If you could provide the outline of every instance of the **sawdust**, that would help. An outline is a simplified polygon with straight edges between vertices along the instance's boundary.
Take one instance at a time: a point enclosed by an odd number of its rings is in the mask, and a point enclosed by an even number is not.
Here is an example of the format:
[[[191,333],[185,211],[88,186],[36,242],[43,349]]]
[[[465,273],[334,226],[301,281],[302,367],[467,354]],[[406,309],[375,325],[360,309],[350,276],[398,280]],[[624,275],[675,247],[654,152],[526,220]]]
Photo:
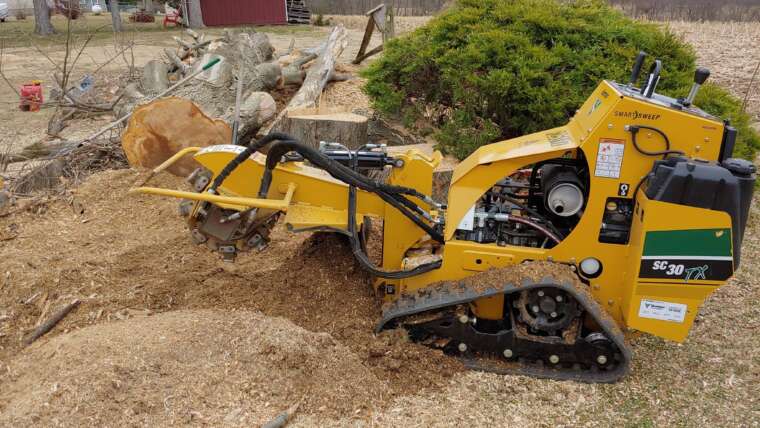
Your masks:
[[[446,387],[450,378],[462,369],[459,363],[443,354],[412,343],[392,333],[374,336],[372,330],[381,312],[366,274],[357,267],[342,237],[324,234],[293,235],[278,227],[269,248],[262,253],[241,255],[235,264],[227,264],[207,249],[193,245],[176,209],[176,201],[143,196],[126,196],[125,191],[142,176],[128,169],[95,174],[67,200],[51,201],[43,211],[23,212],[0,219],[0,231],[13,230],[13,244],[0,246],[0,317],[0,375],[7,372],[10,361],[26,360],[35,347],[23,350],[20,338],[66,299],[79,298],[83,304],[38,343],[62,342],[85,326],[106,326],[138,316],[179,310],[260,311],[267,316],[284,318],[317,335],[327,335],[347,351],[323,355],[326,364],[342,367],[348,361],[357,360],[365,370],[359,376],[346,371],[346,380],[360,385],[374,378],[383,380],[377,388],[392,395],[409,394]],[[391,399],[379,392],[370,400],[360,394],[346,405],[363,412],[366,407],[381,407]],[[137,415],[124,415],[116,405],[103,410],[104,416],[123,421],[141,421]],[[163,187],[186,187],[180,179],[161,174],[151,183]],[[152,316],[141,322],[141,329],[169,337],[160,321],[151,327],[150,320],[163,318]],[[0,398],[0,406],[10,408],[16,400],[25,400],[26,390]],[[93,370],[83,359],[71,362],[72,370],[82,372]],[[212,334],[206,334],[209,349],[225,350]],[[140,359],[140,354],[124,344],[125,358]],[[55,415],[67,402],[53,401],[50,415]],[[333,417],[346,414],[347,408],[332,407]],[[288,386],[308,395],[288,379]],[[141,395],[140,388],[124,394]],[[309,411],[319,411],[320,406],[314,404]],[[325,389],[334,387],[327,381],[323,381]]]
[[[387,396],[389,391],[384,381],[367,369],[359,357],[326,333],[310,332],[286,320],[248,311],[197,310],[193,311],[176,311],[85,328],[32,347],[10,363],[8,378],[0,394],[0,401],[6,404],[0,413],[0,426],[53,425],[63,420],[86,426],[123,425],[165,425],[199,423],[215,426],[223,424],[242,426],[261,425],[295,403],[300,403],[302,411],[318,416],[358,414],[372,407],[372,403]]]
[[[344,107],[349,108],[353,112],[370,111],[371,102],[369,98],[363,90],[363,88],[366,83],[366,79],[359,77],[362,67],[351,64],[336,64],[336,72],[351,76],[348,80],[344,81],[332,82],[327,85],[320,99],[320,106],[331,107]]]

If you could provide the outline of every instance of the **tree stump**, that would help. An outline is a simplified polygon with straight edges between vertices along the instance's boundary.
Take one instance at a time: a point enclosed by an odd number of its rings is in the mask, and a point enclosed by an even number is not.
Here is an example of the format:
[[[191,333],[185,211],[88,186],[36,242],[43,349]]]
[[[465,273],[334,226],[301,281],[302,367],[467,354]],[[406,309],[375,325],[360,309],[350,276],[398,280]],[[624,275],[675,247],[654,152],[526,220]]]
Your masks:
[[[281,130],[306,144],[316,148],[321,141],[341,143],[351,149],[355,149],[367,143],[367,137],[368,121],[366,117],[346,112],[333,112],[321,113],[316,109],[301,109],[288,112],[281,123]]]

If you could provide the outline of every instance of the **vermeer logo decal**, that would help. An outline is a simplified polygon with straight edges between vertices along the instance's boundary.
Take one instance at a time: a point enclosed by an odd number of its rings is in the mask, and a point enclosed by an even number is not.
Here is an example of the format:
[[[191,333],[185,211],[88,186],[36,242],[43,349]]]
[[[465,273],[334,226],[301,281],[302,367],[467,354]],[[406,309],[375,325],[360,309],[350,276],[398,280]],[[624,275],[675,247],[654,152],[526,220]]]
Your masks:
[[[662,116],[659,114],[644,113],[637,111],[615,111],[614,114],[615,117],[621,117],[631,119],[657,120]]]

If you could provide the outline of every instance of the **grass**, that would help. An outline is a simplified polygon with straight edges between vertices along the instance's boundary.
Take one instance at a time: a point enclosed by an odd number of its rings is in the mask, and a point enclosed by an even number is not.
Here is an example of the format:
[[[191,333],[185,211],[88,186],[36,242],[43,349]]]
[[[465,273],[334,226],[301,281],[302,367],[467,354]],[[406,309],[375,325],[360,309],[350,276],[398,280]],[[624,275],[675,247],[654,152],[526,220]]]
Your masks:
[[[34,28],[35,22],[33,16],[21,21],[13,19],[0,24],[0,40],[4,41],[6,47],[28,47],[34,45],[55,45],[63,43],[66,37],[67,19],[61,15],[54,15],[51,20],[57,33],[49,36],[41,36],[34,34]],[[76,20],[71,21],[71,31],[74,36],[81,39],[93,33],[91,44],[107,43],[113,40],[114,35],[112,28],[110,14],[95,15],[91,14],[86,14]],[[153,39],[157,37],[163,38],[167,35],[178,35],[183,32],[183,28],[179,27],[163,28],[161,17],[157,16],[154,23],[137,23],[129,21],[128,14],[122,13],[123,31],[120,36],[130,39],[138,40]],[[308,25],[271,25],[267,26],[241,26],[236,28],[243,30],[252,28],[256,31],[282,35],[299,34],[323,31]],[[210,35],[222,34],[224,27],[211,27],[203,31]]]

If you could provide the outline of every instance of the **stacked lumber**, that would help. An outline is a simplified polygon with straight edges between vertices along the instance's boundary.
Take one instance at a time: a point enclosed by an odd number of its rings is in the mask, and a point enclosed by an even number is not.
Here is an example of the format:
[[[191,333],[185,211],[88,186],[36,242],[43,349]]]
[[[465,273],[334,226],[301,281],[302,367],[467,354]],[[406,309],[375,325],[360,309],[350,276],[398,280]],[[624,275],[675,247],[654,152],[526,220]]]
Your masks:
[[[311,20],[311,12],[307,7],[304,0],[287,0],[287,11],[288,23],[297,24],[309,24]]]

